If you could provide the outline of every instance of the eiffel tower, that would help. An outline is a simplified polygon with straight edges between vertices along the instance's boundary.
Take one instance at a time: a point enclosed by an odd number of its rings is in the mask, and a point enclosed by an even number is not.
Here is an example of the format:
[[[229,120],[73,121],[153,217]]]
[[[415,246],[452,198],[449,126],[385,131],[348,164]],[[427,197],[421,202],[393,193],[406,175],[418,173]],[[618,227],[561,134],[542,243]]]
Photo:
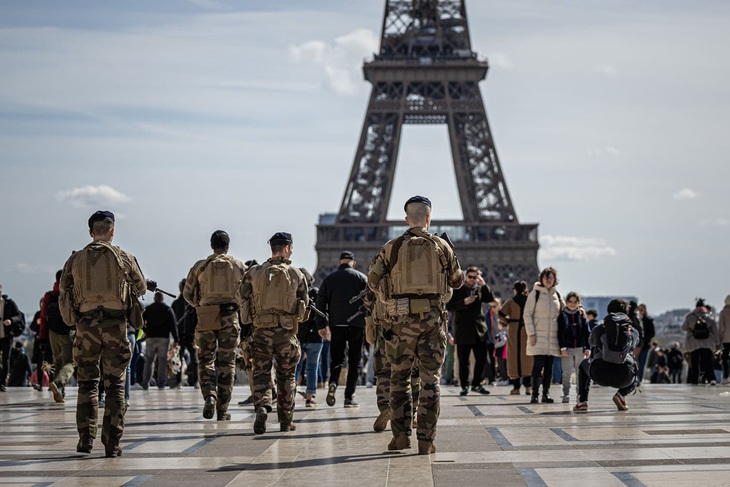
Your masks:
[[[472,50],[465,0],[387,0],[384,13],[380,50],[363,68],[365,78],[373,86],[349,181],[338,213],[321,215],[317,230],[318,266],[315,275],[318,282],[337,267],[340,251],[352,250],[365,270],[371,259],[386,241],[403,233],[407,228],[403,221],[386,221],[392,191],[402,126],[406,124],[447,124],[447,128],[463,217],[463,221],[433,220],[429,231],[436,233],[447,232],[454,244],[462,266],[477,265],[483,270],[488,284],[503,297],[510,297],[513,281],[523,279],[530,284],[537,279],[538,224],[519,224],[499,162],[478,83],[486,78],[489,65]],[[421,177],[439,177],[431,173]],[[438,217],[438,206],[433,215]]]

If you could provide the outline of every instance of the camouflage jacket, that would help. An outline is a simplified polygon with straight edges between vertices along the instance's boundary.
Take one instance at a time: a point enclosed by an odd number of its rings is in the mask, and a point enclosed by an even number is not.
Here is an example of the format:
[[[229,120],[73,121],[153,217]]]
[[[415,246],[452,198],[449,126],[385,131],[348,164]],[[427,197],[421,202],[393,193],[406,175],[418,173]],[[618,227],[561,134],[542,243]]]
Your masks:
[[[191,306],[196,307],[200,305],[201,298],[200,294],[199,277],[203,267],[214,254],[212,254],[205,259],[200,260],[193,265],[188,274],[183,292],[183,297]],[[248,268],[239,260],[231,257],[230,260],[236,268],[240,270],[241,279]],[[226,302],[225,303],[231,303],[235,302],[235,291]],[[237,289],[240,283],[236,282],[232,289]],[[223,302],[218,304],[224,304]]]

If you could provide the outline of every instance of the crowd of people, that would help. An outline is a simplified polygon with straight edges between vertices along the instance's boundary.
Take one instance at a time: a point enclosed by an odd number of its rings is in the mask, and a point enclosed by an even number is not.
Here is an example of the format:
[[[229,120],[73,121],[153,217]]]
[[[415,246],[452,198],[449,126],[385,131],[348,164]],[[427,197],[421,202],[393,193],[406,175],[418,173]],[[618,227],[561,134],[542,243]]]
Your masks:
[[[458,385],[461,395],[490,393],[490,385],[511,386],[510,395],[527,394],[531,403],[553,403],[551,384],[561,387],[560,402],[570,403],[573,386],[576,412],[587,411],[590,383],[617,388],[613,400],[619,410],[627,410],[626,397],[647,377],[651,383],[681,383],[684,373],[688,384],[728,382],[730,374],[730,295],[717,321],[702,298],[684,320],[685,343],[661,348],[645,305],[613,299],[605,313],[583,307],[578,292],[559,293],[557,269],[544,268],[531,288],[524,280],[513,283],[513,295],[504,301],[493,292],[478,267],[461,269],[449,242],[429,233],[431,202],[417,195],[403,205],[409,228],[404,235],[388,242],[373,259],[366,274],[358,271],[354,253],[342,251],[337,269],[316,288],[311,273],[292,265],[293,237],[284,231],[274,234],[269,241],[272,256],[261,265],[252,259],[244,263],[227,254],[231,238],[224,230],[215,231],[209,241],[213,254],[195,263],[180,284],[180,295],[169,306],[158,289],[151,304],[142,310],[138,298],[148,290],[156,291],[156,282],[146,280],[133,255],[113,245],[114,215],[106,210],[94,213],[88,223],[92,243],[71,256],[42,300],[29,328],[35,334],[30,358],[23,343],[17,339],[25,332],[25,317],[12,299],[0,291],[0,387],[32,385],[38,392],[47,387],[56,402],[64,403],[68,384],[78,384],[77,423],[79,434],[78,452],[90,453],[97,434],[98,407],[104,407],[102,438],[107,456],[121,456],[120,442],[131,390],[188,386],[201,389],[203,418],[228,421],[237,364],[246,374],[251,396],[239,403],[255,406],[254,433],[264,435],[275,404],[280,431],[295,431],[294,404],[298,386],[308,409],[320,406],[317,392],[324,389],[326,405],[336,406],[342,380],[344,408],[357,408],[356,387],[367,381],[376,386],[379,414],[372,427],[379,432],[391,424],[390,450],[409,449],[414,428],[420,454],[434,453],[441,384]]]

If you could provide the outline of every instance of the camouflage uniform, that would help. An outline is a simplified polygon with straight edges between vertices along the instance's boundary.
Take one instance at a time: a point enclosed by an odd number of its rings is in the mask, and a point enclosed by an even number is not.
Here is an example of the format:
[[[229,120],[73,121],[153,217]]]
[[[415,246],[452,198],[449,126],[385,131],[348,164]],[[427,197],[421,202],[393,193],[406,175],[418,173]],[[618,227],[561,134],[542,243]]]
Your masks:
[[[200,295],[199,277],[206,262],[213,256],[208,258],[197,262],[191,269],[186,279],[183,295],[184,299],[192,306],[197,307],[201,306],[201,301],[205,301],[207,305],[222,305],[220,316],[220,328],[211,330],[205,330],[200,319],[195,331],[195,342],[198,348],[198,378],[202,395],[205,400],[212,396],[215,400],[218,420],[225,418],[232,395],[235,376],[236,354],[240,339],[240,328],[239,315],[235,302],[235,291],[241,282],[235,282],[230,297],[217,299],[217,303],[208,302],[205,296]],[[231,257],[230,261],[237,271],[236,275],[242,277],[246,270],[245,264]]]
[[[386,341],[382,333],[383,331],[381,325],[376,325],[376,341],[374,345],[373,358],[373,367],[376,380],[376,389],[377,405],[380,412],[389,410],[391,374],[391,365],[386,355]],[[420,387],[420,380],[418,363],[416,358],[411,375],[411,396],[414,407],[414,413],[418,402]]]
[[[262,265],[252,267],[244,277],[237,298],[241,307],[250,307],[253,326],[252,336],[253,370],[253,402],[257,412],[263,409],[267,413],[272,411],[272,392],[273,386],[271,373],[273,365],[275,370],[277,391],[277,418],[283,430],[294,429],[292,424],[296,392],[295,374],[301,351],[296,326],[283,326],[280,321],[286,318],[287,324],[293,317],[282,313],[276,314],[275,323],[263,325],[257,322],[262,312],[256,310],[253,304],[255,300],[253,280],[270,266],[284,264],[297,276],[298,282],[295,296],[306,306],[309,302],[307,282],[300,270],[292,266],[288,259],[279,257],[270,259]],[[306,321],[306,316],[298,321]]]
[[[417,417],[417,438],[431,449],[435,437],[436,425],[440,410],[440,378],[446,342],[446,338],[443,326],[445,322],[444,296],[435,296],[431,298],[431,310],[423,314],[408,314],[390,318],[384,325],[385,353],[391,365],[390,395],[391,425],[394,440],[411,436],[412,415],[411,376],[414,367],[418,368],[421,384]],[[368,276],[369,286],[379,301],[391,299],[382,291],[388,287],[382,285],[381,280],[389,276],[391,254],[395,238],[385,244],[374,258]],[[443,271],[447,273],[448,286],[458,288],[462,284],[463,276],[454,252],[446,241],[436,236],[432,236],[420,228],[410,228],[406,234],[436,239],[449,267]],[[406,443],[390,443],[405,446]],[[419,442],[419,453],[422,448]]]
[[[127,336],[127,322],[126,311],[99,308],[79,313],[74,286],[84,287],[84,276],[74,275],[74,262],[82,252],[73,253],[64,266],[60,282],[59,306],[66,322],[76,323],[77,330],[73,347],[73,359],[77,369],[78,393],[76,419],[80,442],[91,444],[97,433],[100,362],[103,369],[104,388],[106,395],[102,429],[102,442],[107,453],[120,454],[119,443],[123,433],[126,407],[124,393],[127,366],[131,359],[131,346]],[[130,279],[131,290],[139,297],[146,292],[146,281],[134,256],[114,246]]]

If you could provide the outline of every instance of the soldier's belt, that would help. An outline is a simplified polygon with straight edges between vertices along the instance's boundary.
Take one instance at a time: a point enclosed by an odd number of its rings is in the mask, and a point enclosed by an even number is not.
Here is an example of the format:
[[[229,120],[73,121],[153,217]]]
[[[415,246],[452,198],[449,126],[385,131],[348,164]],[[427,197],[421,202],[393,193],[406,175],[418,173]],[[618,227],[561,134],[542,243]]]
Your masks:
[[[429,312],[434,308],[438,306],[439,301],[438,298],[413,298],[405,297],[403,298],[399,298],[391,299],[386,302],[387,314],[391,317],[397,317],[411,315],[419,315],[423,319],[425,314]]]

